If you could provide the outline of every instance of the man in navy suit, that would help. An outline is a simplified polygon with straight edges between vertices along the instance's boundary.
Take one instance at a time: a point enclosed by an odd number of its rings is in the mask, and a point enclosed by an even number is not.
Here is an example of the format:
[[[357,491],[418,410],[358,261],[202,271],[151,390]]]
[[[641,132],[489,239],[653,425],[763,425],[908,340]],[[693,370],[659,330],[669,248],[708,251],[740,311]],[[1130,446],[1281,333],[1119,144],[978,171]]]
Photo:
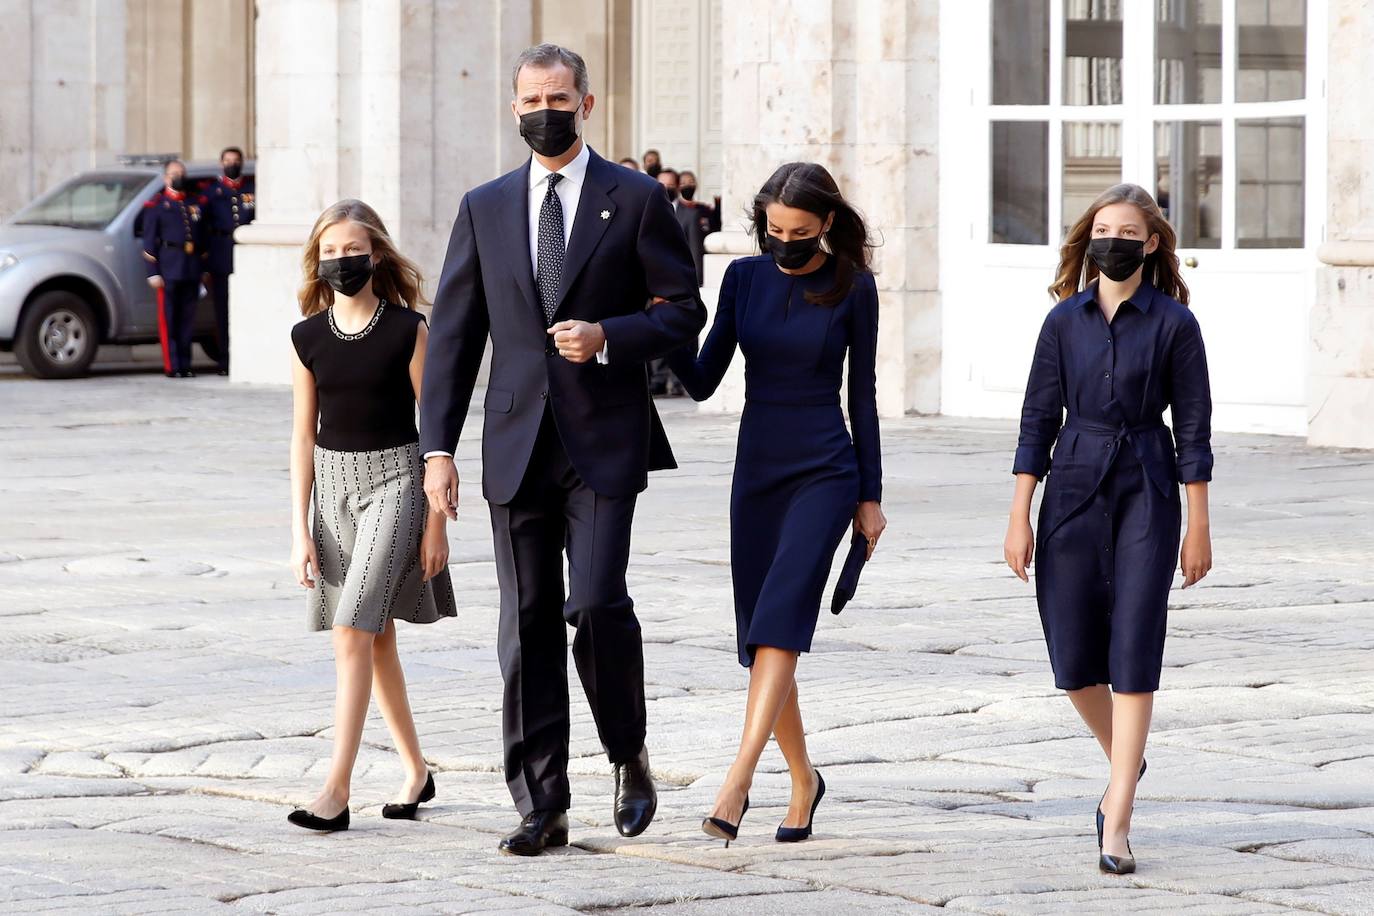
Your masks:
[[[676,466],[649,394],[645,363],[693,340],[706,321],[693,260],[667,199],[654,179],[610,164],[584,145],[581,128],[595,107],[582,57],[565,48],[546,43],[523,51],[514,66],[512,111],[533,156],[519,168],[466,194],[459,208],[435,298],[421,402],[422,449],[426,457],[425,490],[433,508],[456,519],[458,478],[453,458],[489,336],[493,346],[482,443],[483,492],[490,506],[501,598],[498,649],[504,682],[503,717],[506,780],[523,823],[499,844],[503,852],[528,856],[567,842],[569,725],[566,624],[574,626],[573,657],[616,780],[614,819],[622,835],[636,836],[649,825],[657,806],[647,753],[641,635],[625,579],[634,506],[649,471]],[[564,550],[569,572],[565,595]]]

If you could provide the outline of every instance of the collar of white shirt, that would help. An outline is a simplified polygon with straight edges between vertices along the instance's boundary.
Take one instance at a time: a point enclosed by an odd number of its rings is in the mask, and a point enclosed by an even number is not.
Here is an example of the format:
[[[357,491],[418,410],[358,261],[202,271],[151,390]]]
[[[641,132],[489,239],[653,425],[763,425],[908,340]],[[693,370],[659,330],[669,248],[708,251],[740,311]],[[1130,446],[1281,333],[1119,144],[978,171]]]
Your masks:
[[[579,186],[583,183],[590,157],[590,150],[584,139],[582,149],[574,159],[557,171],[562,175],[564,180]],[[529,179],[529,187],[532,189],[544,182],[551,173],[549,169],[543,166],[536,157],[531,156]]]

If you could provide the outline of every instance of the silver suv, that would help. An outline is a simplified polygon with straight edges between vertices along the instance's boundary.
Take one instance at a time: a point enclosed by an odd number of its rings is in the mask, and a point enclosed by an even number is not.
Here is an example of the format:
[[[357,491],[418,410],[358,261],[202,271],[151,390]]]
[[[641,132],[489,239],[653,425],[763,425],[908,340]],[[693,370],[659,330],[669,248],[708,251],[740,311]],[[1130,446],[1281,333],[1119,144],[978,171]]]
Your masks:
[[[83,172],[50,191],[0,225],[0,350],[12,350],[25,371],[40,378],[72,378],[86,373],[101,343],[135,344],[158,341],[157,297],[147,284],[140,225],[145,203],[163,188],[162,168],[155,159],[142,164]],[[219,357],[212,302],[202,291],[195,328],[195,340],[212,360]],[[187,164],[187,181],[197,188],[207,185],[220,174],[215,164]],[[253,164],[245,162],[244,175],[253,175]]]

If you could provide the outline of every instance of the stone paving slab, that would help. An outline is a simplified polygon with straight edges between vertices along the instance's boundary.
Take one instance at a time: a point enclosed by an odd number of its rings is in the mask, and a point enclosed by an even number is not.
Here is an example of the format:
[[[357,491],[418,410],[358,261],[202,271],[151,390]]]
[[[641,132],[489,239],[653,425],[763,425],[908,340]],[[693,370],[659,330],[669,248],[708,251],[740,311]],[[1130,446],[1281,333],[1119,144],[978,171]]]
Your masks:
[[[288,391],[117,373],[65,384],[0,377],[0,789],[0,913],[72,912],[149,913],[704,913],[787,914],[908,913],[1372,913],[1374,904],[1374,457],[1274,437],[1220,436],[1212,514],[1217,568],[1199,588],[1173,592],[1166,666],[1132,835],[1141,870],[1124,879],[1097,873],[1091,813],[1107,776],[1100,753],[1052,682],[1031,589],[1011,577],[1000,561],[1015,426],[1006,422],[923,418],[883,421],[889,533],[846,613],[824,619],[798,675],[813,756],[830,784],[812,842],[788,846],[771,841],[789,792],[784,763],[774,747],[765,752],[740,840],[727,850],[698,831],[737,741],[747,679],[735,660],[726,514],[736,419],[696,414],[685,402],[659,402],[681,469],[656,475],[638,510],[630,583],[644,629],[651,755],[661,788],[659,817],[644,836],[626,840],[611,825],[612,781],[576,685],[572,720],[573,846],[533,861],[500,857],[493,847],[515,821],[500,774],[500,679],[494,652],[498,596],[474,438],[459,445],[462,513],[450,530],[459,619],[399,634],[417,722],[440,792],[412,824],[377,816],[402,775],[384,725],[375,714],[366,726],[352,801],[354,828],[342,835],[306,835],[285,825],[284,813],[316,792],[330,752],[333,669],[328,637],[304,631],[304,600],[286,568]]]

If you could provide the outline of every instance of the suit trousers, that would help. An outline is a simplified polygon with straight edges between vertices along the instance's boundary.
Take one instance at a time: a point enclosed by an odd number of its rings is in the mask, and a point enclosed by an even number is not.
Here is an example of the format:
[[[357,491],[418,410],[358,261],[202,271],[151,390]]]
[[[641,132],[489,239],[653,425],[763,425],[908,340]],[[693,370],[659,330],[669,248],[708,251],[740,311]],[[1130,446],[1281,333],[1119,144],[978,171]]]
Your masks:
[[[631,761],[644,745],[646,726],[641,633],[625,583],[636,495],[609,497],[597,494],[580,479],[567,456],[550,409],[546,407],[530,461],[515,497],[508,503],[490,505],[500,596],[498,652],[504,684],[503,721],[505,778],[521,816],[536,810],[566,810],[572,802],[567,774],[570,732],[566,625],[575,628],[572,653],[602,743],[612,763]],[[567,554],[568,578],[565,595],[563,553]]]
[[[189,372],[192,367],[192,348],[199,291],[199,280],[166,280],[163,288],[159,293],[159,304],[163,311],[162,326],[166,329],[162,343],[164,352],[164,366],[171,372]]]

